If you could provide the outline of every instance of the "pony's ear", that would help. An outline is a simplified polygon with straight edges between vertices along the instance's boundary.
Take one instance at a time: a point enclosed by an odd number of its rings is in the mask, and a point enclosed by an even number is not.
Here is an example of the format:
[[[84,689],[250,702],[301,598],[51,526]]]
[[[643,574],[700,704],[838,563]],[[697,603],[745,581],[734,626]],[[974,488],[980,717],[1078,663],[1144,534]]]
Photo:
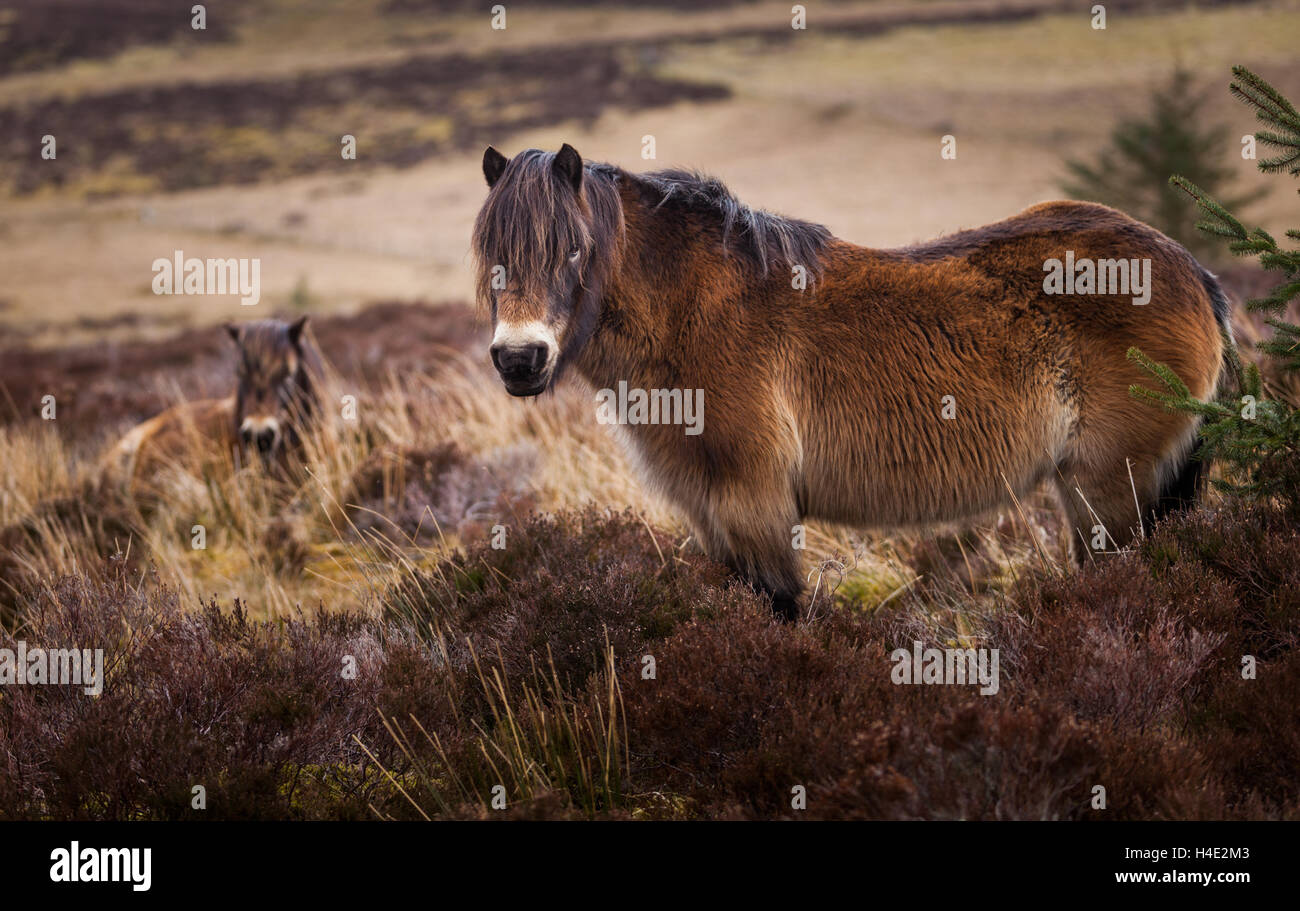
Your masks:
[[[237,345],[241,345],[241,339],[242,331],[240,326],[232,323],[226,323],[223,327],[232,339]]]
[[[564,143],[555,157],[553,167],[556,173],[568,182],[575,192],[580,192],[583,175],[583,163],[580,155],[570,144]]]
[[[296,347],[300,347],[300,343],[302,332],[308,319],[308,315],[303,315],[291,323],[288,328],[288,336],[292,344]]]
[[[485,178],[489,188],[493,187],[500,178],[508,163],[508,159],[490,145],[484,152],[482,165]]]

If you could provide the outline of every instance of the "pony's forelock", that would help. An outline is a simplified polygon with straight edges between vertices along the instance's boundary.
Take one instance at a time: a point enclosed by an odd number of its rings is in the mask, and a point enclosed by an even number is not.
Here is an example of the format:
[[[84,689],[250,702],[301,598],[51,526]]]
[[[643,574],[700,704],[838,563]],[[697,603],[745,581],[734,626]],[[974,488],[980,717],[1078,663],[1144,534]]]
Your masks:
[[[527,293],[542,294],[562,284],[567,251],[576,244],[590,257],[583,271],[583,287],[589,292],[597,291],[608,275],[623,229],[623,214],[616,181],[608,172],[589,165],[585,170],[581,192],[577,196],[553,167],[555,154],[531,148],[511,159],[476,218],[471,243],[476,264],[476,301],[480,309],[490,309],[493,269],[504,266],[507,285]]]
[[[248,383],[265,383],[277,365],[284,362],[291,352],[296,358],[297,369],[293,376],[294,386],[297,392],[295,406],[308,416],[316,409],[325,375],[324,361],[308,327],[299,334],[296,347],[290,332],[290,324],[277,318],[244,323],[239,327],[238,344],[241,367],[237,395],[237,407],[241,407]]]

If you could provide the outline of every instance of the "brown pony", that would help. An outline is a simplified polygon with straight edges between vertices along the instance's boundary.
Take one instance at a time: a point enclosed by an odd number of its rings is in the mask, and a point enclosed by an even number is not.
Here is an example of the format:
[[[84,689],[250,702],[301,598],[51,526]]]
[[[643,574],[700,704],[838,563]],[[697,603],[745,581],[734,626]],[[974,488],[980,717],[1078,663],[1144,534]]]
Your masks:
[[[791,618],[802,584],[794,531],[806,517],[869,526],[905,526],[971,517],[1024,494],[1049,477],[1059,488],[1076,557],[1100,541],[1106,550],[1128,541],[1143,522],[1191,500],[1200,485],[1195,419],[1154,409],[1129,397],[1128,386],[1148,379],[1125,355],[1131,345],[1171,367],[1198,397],[1214,394],[1221,376],[1229,306],[1215,280],[1184,248],[1152,228],[1105,206],[1073,202],[1045,202],[1005,221],[903,249],[873,250],[839,240],[823,227],[746,207],[718,181],[678,170],[635,175],[612,165],[586,162],[567,144],[556,155],[530,149],[509,160],[490,147],[482,164],[490,191],[473,230],[480,305],[489,310],[495,332],[490,355],[509,393],[523,397],[543,392],[570,368],[596,389],[702,390],[708,416],[697,436],[670,422],[619,424],[634,458],[652,485],[689,516],[706,553],[729,564]],[[1147,302],[1119,282],[1119,260],[1131,261],[1135,285],[1148,267]],[[1083,279],[1084,260],[1094,263],[1090,282]]]
[[[266,320],[225,327],[238,348],[237,390],[226,398],[185,402],[131,429],[106,455],[101,466],[107,479],[133,487],[192,448],[194,444],[231,451],[242,460],[255,453],[268,467],[282,466],[301,442],[301,435],[318,414],[323,361],[305,329],[307,317],[303,316],[291,323],[279,320]]]

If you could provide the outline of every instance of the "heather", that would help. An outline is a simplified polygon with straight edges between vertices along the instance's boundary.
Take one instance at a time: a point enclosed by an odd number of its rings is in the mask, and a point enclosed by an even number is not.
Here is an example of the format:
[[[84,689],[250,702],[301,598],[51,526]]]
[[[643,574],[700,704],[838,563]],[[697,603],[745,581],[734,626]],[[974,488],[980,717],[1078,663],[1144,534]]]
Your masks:
[[[117,559],[90,574],[66,576],[33,598],[5,647],[91,643],[105,648],[105,693],[91,698],[72,686],[8,687],[0,704],[0,814],[7,818],[768,818],[1007,819],[1294,818],[1300,814],[1300,743],[1294,706],[1300,691],[1300,536],[1278,511],[1230,509],[1197,512],[1159,526],[1138,547],[1070,573],[1027,573],[973,611],[935,590],[879,605],[835,594],[817,618],[789,626],[774,620],[766,602],[700,557],[675,553],[672,538],[634,515],[593,509],[532,516],[501,550],[477,543],[409,574],[381,592],[379,612],[322,609],[311,615],[253,621],[239,603],[184,605],[165,581]],[[994,697],[964,686],[901,686],[890,682],[889,652],[917,642],[999,648],[1002,686]],[[1094,786],[1106,788],[1107,809],[1092,809]],[[792,809],[793,787],[806,789],[806,810]],[[206,809],[191,808],[196,784],[206,789]],[[1257,661],[1255,679],[1242,679],[1245,655]]]

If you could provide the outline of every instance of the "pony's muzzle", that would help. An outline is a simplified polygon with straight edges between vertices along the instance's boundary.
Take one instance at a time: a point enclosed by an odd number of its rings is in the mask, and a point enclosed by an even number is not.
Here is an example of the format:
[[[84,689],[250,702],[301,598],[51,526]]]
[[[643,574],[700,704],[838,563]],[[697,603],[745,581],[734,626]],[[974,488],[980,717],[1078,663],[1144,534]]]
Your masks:
[[[256,422],[246,419],[240,429],[241,440],[247,449],[255,449],[263,458],[270,458],[275,452],[280,442],[280,432],[278,426],[273,422]]]
[[[530,396],[539,394],[545,387],[548,379],[551,349],[548,344],[536,342],[521,344],[493,344],[490,349],[492,361],[509,393],[516,396]]]

